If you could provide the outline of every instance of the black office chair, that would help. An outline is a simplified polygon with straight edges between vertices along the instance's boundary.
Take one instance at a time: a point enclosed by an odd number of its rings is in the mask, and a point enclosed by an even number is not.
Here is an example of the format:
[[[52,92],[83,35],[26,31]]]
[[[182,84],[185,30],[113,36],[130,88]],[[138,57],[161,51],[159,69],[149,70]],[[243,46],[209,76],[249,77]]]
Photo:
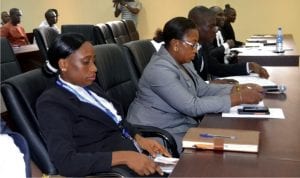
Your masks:
[[[130,59],[132,59],[132,63],[134,64],[134,68],[136,69],[137,77],[140,78],[142,74],[144,69],[149,62],[152,56],[156,51],[150,40],[138,40],[136,41],[132,41],[124,44],[127,53],[131,56]]]
[[[46,144],[40,132],[39,125],[36,114],[35,107],[36,102],[38,98],[46,88],[50,87],[55,84],[55,78],[46,76],[41,69],[34,69],[34,70],[27,72],[11,78],[5,81],[1,85],[1,90],[5,102],[13,120],[19,132],[25,137],[28,142],[31,154],[31,158],[36,164],[39,168],[44,174],[53,175],[59,174],[51,161],[47,151]],[[99,177],[132,177],[132,174],[121,167],[114,167],[111,172],[100,173],[92,176]]]
[[[87,24],[74,24],[70,25],[61,25],[62,33],[68,33],[72,32],[73,33],[79,33],[81,34],[94,45],[100,44],[104,44],[105,42],[100,33],[100,30],[98,26]]]
[[[139,34],[133,21],[131,20],[122,20],[122,21],[125,25],[127,31],[129,35],[131,41],[139,40]]]
[[[114,38],[117,44],[123,44],[130,41],[130,38],[125,26],[123,22],[121,21],[109,21],[111,22],[106,22],[106,23],[110,30],[113,35]]]
[[[102,38],[105,40],[103,40],[105,44],[116,43],[116,41],[115,41],[113,36],[107,25],[103,23],[99,23],[95,25],[98,26],[100,30],[100,32],[102,36]]]
[[[1,60],[0,58],[1,64],[1,82],[11,77],[22,73],[20,65],[17,59],[9,42],[5,37],[1,37]]]
[[[48,60],[47,53],[47,51],[49,47],[51,44],[59,34],[59,32],[54,29],[50,27],[43,27],[39,28],[35,28],[33,31],[34,36],[37,44],[44,60],[44,61]]]
[[[47,152],[47,150],[40,133],[38,123],[35,112],[35,103],[40,94],[46,89],[46,87],[52,83],[50,77],[49,79],[42,74],[41,69],[34,69],[34,70],[27,72],[11,78],[5,81],[1,85],[1,91],[9,113],[13,121],[19,132],[25,137],[28,142],[29,147],[31,152],[31,159],[35,162],[42,172],[46,174],[53,175],[58,174],[55,168],[51,162]]]
[[[134,73],[130,71],[135,68],[128,67],[131,65],[131,61],[124,51],[123,47],[119,45],[115,44],[106,44],[102,45],[98,45],[94,46],[96,57],[95,63],[98,69],[97,74],[97,81],[104,90],[109,96],[117,101],[122,104],[125,115],[126,113],[127,115],[128,107],[135,97],[137,89],[137,85],[134,81],[133,78]],[[135,125],[139,130],[143,136],[148,137],[157,137],[161,138],[164,142],[165,146],[167,147],[174,157],[179,157],[177,150],[177,146],[174,139],[168,132],[158,128],[154,127],[147,126]]]

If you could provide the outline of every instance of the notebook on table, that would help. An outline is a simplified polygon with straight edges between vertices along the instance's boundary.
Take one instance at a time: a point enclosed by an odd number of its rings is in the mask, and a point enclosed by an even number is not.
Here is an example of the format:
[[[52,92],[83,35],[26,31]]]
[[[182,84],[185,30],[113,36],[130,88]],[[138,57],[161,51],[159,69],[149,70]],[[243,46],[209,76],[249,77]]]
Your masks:
[[[258,152],[259,140],[259,131],[249,130],[226,129],[212,128],[201,128],[190,128],[186,134],[183,139],[183,148],[207,149],[212,150],[237,151],[244,152]]]

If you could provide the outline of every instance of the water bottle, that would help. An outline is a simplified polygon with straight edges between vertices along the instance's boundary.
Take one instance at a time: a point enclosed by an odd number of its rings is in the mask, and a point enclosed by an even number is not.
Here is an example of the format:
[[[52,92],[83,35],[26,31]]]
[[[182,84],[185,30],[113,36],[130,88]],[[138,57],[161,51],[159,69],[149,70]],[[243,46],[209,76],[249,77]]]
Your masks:
[[[284,52],[283,47],[283,38],[282,29],[283,28],[279,27],[277,32],[276,45],[276,52],[280,53]]]

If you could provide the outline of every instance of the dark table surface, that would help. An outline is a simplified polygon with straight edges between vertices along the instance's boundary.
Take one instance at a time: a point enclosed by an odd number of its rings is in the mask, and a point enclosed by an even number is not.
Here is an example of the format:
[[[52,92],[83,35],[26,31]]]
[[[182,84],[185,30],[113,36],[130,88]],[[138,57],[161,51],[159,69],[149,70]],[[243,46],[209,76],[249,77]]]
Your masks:
[[[292,35],[291,34],[288,34],[284,35],[284,40],[283,47],[286,51],[283,53],[276,53],[272,51],[275,50],[276,46],[275,45],[267,46],[264,48],[256,49],[258,48],[252,48],[248,50],[243,50],[243,52],[238,54],[238,62],[256,62],[260,64],[260,65],[269,66],[299,66],[299,57],[300,55],[298,51]],[[266,38],[267,40],[271,40],[275,41],[275,35],[274,38]],[[265,39],[262,36],[261,39]]]
[[[13,47],[13,50],[19,63],[21,67],[22,72],[25,72],[42,66],[44,62],[44,61],[37,45],[35,44],[29,44],[31,45],[26,45],[18,47]]]
[[[173,172],[170,177],[198,177],[202,176],[207,177],[215,176],[224,177],[241,176],[245,177],[249,176],[290,177],[300,177],[300,89],[300,72],[299,67],[266,67],[270,74],[270,80],[278,84],[283,84],[287,86],[286,94],[267,94],[264,100],[264,104],[271,108],[282,108],[286,119],[258,119],[236,118],[222,118],[220,114],[209,114],[205,116],[199,126],[200,127],[223,128],[237,129],[254,130],[260,131],[259,149],[258,153],[225,152],[205,151],[185,150],[180,159]]]

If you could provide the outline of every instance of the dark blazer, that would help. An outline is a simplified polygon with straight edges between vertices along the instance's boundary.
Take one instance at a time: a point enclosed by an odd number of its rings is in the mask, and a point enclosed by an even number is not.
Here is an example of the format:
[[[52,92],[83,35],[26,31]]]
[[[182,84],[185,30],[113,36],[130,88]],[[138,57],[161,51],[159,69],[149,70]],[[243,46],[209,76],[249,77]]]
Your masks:
[[[232,64],[221,64],[215,57],[211,55],[211,51],[214,47],[210,44],[202,44],[202,46],[198,53],[193,61],[195,69],[196,69],[197,73],[201,76],[203,80],[208,80],[210,75],[211,76],[215,76],[222,77],[240,75],[247,75],[246,63]],[[202,58],[203,60],[204,66],[202,71],[200,71],[202,64]]]
[[[67,176],[81,176],[90,175],[99,172],[103,172],[111,170],[112,155],[112,151],[125,150],[130,150],[137,151],[134,145],[130,140],[123,138],[120,130],[116,123],[102,111],[96,107],[90,104],[82,102],[73,94],[67,90],[59,86],[55,85],[55,86],[45,91],[39,98],[36,105],[36,109],[41,131],[45,139],[50,157],[52,161],[58,170],[60,175]],[[110,101],[99,86],[93,84],[90,88],[94,92]],[[127,128],[132,136],[138,132],[128,123],[124,121],[123,125]],[[123,115],[120,105],[119,105],[112,101],[116,109]]]
[[[235,33],[231,24],[232,23],[225,22],[224,26],[221,28],[221,32],[224,39],[224,41],[226,41],[230,39],[234,40],[235,42],[235,47],[238,47],[243,45],[244,44],[240,41],[237,41],[235,37]]]
[[[222,45],[219,47],[218,48],[216,37],[212,44],[212,46],[209,50],[210,53],[209,54],[216,58],[219,62],[224,64],[225,49],[223,45]]]

